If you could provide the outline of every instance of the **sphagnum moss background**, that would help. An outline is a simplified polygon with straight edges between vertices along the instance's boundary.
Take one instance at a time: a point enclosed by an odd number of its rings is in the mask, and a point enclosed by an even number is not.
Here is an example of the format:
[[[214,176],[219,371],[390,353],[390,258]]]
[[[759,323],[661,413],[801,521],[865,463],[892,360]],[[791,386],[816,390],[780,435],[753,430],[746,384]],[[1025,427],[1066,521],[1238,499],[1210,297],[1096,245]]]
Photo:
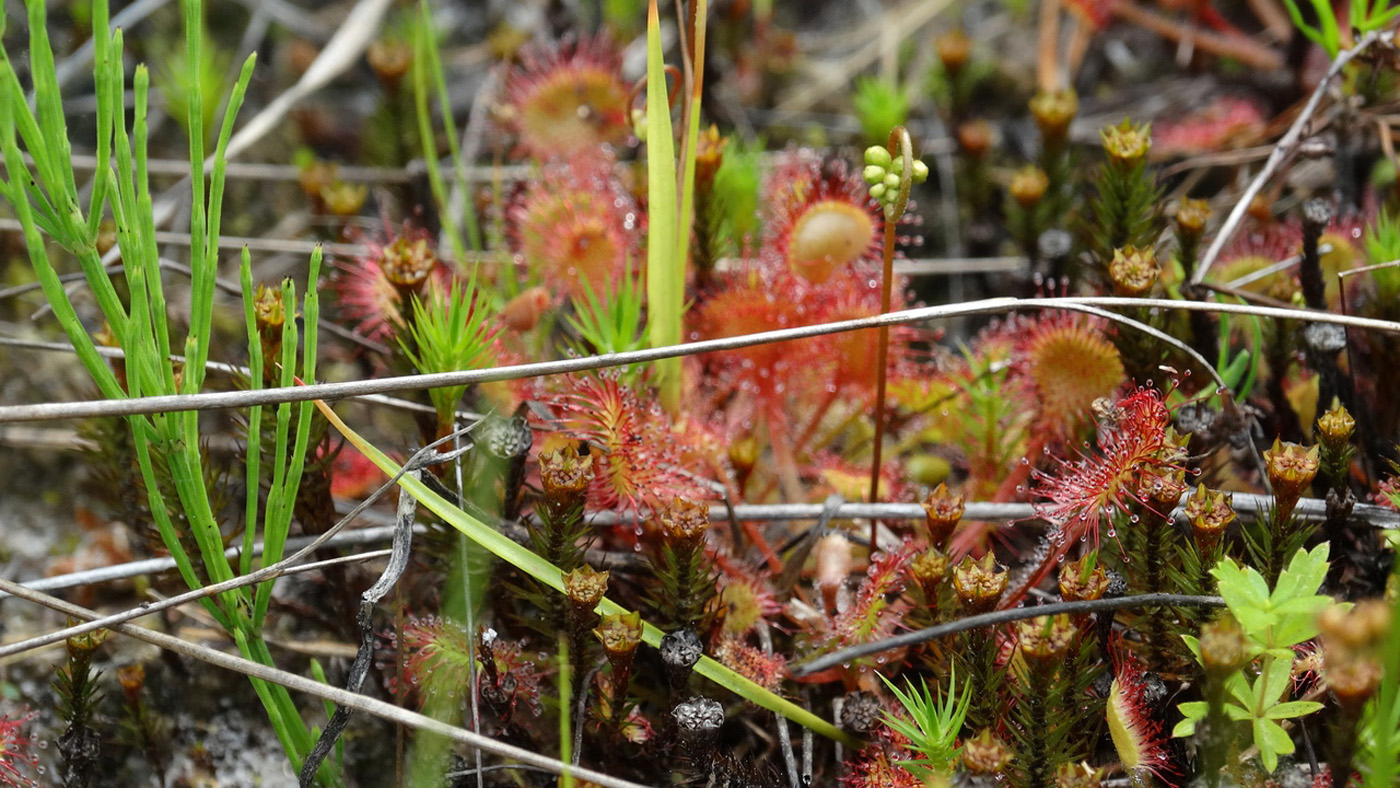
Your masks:
[[[1391,625],[1399,411],[1393,399],[1400,288],[1392,118],[1396,8],[1375,2],[1045,3],[440,3],[181,3],[7,7],[0,78],[6,462],[4,643],[0,650],[0,783],[56,785],[998,785],[1392,785],[1400,756],[1400,639]],[[16,587],[43,575],[68,603]]]

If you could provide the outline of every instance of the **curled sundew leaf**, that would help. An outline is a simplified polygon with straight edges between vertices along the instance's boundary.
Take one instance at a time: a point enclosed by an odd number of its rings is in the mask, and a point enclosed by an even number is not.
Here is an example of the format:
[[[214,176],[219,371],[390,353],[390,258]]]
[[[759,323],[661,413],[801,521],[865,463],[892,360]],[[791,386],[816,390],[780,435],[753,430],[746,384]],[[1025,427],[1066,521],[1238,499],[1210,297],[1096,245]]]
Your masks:
[[[501,559],[515,566],[547,586],[563,592],[563,572],[548,561],[471,516],[413,477],[404,474],[397,482],[423,505],[468,537]],[[762,687],[709,657],[702,657],[694,668],[695,672],[745,699],[849,747],[859,746],[858,742],[827,721]],[[391,478],[400,472],[400,466],[343,422],[327,403],[317,399],[314,404],[341,435]],[[659,646],[663,633],[654,625],[643,622],[643,641],[654,648]],[[602,614],[622,614],[630,611],[605,597],[598,605]]]

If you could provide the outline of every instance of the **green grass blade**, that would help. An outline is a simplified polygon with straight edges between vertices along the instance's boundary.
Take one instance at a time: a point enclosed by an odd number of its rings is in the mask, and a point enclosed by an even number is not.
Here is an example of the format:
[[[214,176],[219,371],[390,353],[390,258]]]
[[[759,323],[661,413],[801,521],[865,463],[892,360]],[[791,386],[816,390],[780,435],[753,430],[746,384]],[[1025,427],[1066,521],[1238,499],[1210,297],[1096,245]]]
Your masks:
[[[458,185],[468,194],[465,165],[461,154],[459,138],[452,112],[452,106],[436,37],[429,35],[426,39],[429,71],[437,94],[438,108],[443,121],[449,151]],[[482,241],[473,201],[469,198],[464,201],[464,218],[471,250],[482,250]],[[454,251],[459,260],[465,261],[466,253],[461,236],[454,235],[451,239]],[[441,206],[443,212],[450,212],[450,200]],[[428,0],[420,0],[425,8]],[[454,227],[457,217],[453,215]]]
[[[46,8],[43,0],[27,0],[28,10],[31,76],[33,81],[35,104],[39,126],[46,131],[44,146],[50,157],[44,185],[47,190],[68,241],[75,246],[86,240],[90,245],[92,239],[84,239],[83,231],[85,227],[77,201],[76,181],[71,167],[71,152],[61,94],[58,86],[54,58],[47,32]]]
[[[160,490],[150,447],[155,440],[155,427],[143,416],[136,416],[128,419],[133,435],[133,441],[147,496],[147,503],[158,531],[188,588],[193,589],[201,588],[203,584],[190,557],[183,547],[170,516],[167,501]],[[223,609],[212,599],[205,597],[200,602],[221,625],[227,627],[231,622]]]
[[[132,269],[141,268],[146,278],[146,291],[151,302],[147,317],[150,321],[148,340],[153,339],[155,344],[142,347],[155,347],[155,355],[148,360],[149,366],[161,374],[159,387],[151,378],[151,387],[146,393],[174,394],[176,390],[170,343],[166,301],[161,276],[158,248],[154,237],[155,229],[152,221],[136,221],[138,249],[125,249],[124,263],[129,275]],[[148,125],[147,121],[149,73],[144,67],[138,67],[134,79],[134,113],[132,139],[135,167],[136,200],[135,217],[150,217],[153,213],[153,200],[150,192],[148,172]],[[186,422],[197,420],[197,413],[184,416]],[[197,432],[186,436],[190,442],[197,443]]]
[[[7,53],[0,53],[0,111],[15,123],[15,129],[35,163],[34,178],[20,159],[9,159],[11,171],[23,171],[24,176],[5,191],[8,200],[17,205],[26,195],[32,221],[56,241],[77,256],[97,303],[120,341],[125,332],[124,311],[110,279],[102,269],[94,244],[95,228],[91,233],[78,205],[65,126],[60,106],[54,110],[55,103],[61,104],[46,32],[31,30],[31,46],[41,47],[31,53],[30,65],[39,112],[38,117],[32,112]],[[35,19],[44,20],[43,2],[30,2],[31,29]]]
[[[1341,47],[1340,29],[1330,0],[1311,0],[1318,19],[1318,28],[1322,39],[1320,43],[1328,53],[1329,58],[1335,58],[1340,51]]]
[[[414,99],[421,145],[433,197],[439,208],[439,218],[455,254],[462,260],[465,256],[465,248],[456,218],[449,209],[450,200],[441,171],[429,104],[428,70],[435,63],[440,71],[440,63],[436,58],[437,47],[430,9],[427,0],[419,0],[420,17],[415,27],[414,52],[412,67]],[[444,109],[450,129],[450,110]],[[435,82],[442,76],[438,73]]]
[[[397,482],[423,505],[465,535],[501,559],[517,567],[541,583],[563,593],[563,573],[559,568],[463,511],[420,481],[405,474]],[[827,721],[762,687],[709,657],[702,657],[695,667],[695,672],[743,698],[847,746],[858,746],[858,742]],[[385,473],[392,477],[400,472],[400,466],[344,423],[326,403],[317,399],[315,404],[339,433]],[[644,623],[643,641],[654,648],[659,646],[663,633],[651,623]],[[600,604],[599,611],[605,614],[628,612],[625,608],[605,598]]]
[[[232,134],[234,121],[242,104],[256,64],[256,53],[246,59],[229,98],[215,152],[210,179],[207,247],[214,258],[213,263],[192,282],[190,329],[186,344],[186,356],[188,360],[185,371],[183,393],[195,393],[202,389],[212,337],[212,319],[224,190],[227,146]]]
[[[244,480],[246,489],[243,550],[240,556],[239,574],[248,574],[252,568],[252,550],[256,534],[260,530],[257,526],[260,494],[261,468],[260,440],[263,410],[261,405],[250,406]],[[243,296],[245,326],[248,339],[249,367],[249,389],[263,389],[263,377],[264,359],[261,341],[256,322],[255,293],[251,275],[251,256],[246,244],[241,251],[240,280]]]
[[[289,447],[292,413],[292,403],[284,402],[277,405],[272,452],[272,475],[263,523],[264,552],[263,565],[273,562],[272,554],[280,551],[280,545],[276,544],[278,534],[285,535],[289,528],[293,502],[287,483],[290,467]],[[298,339],[297,322],[289,317],[282,325],[280,371],[279,386],[286,387],[295,385],[295,366]],[[270,600],[272,583],[264,583],[257,588],[252,620],[259,623],[264,621]],[[295,290],[290,278],[282,281],[282,298],[284,309],[291,310],[295,304]]]
[[[677,344],[681,341],[681,312],[683,308],[685,263],[684,254],[678,255],[680,230],[677,197],[676,162],[657,3],[651,0],[648,13],[646,106],[647,161],[649,214],[647,262],[648,333],[653,348]],[[674,416],[680,412],[682,361],[677,358],[655,362],[654,369],[662,405]]]
[[[282,417],[282,405],[278,413],[277,468],[282,478],[274,478],[274,487],[278,497],[278,507],[274,517],[269,499],[269,516],[265,521],[263,565],[273,564],[282,559],[294,511],[294,506],[305,465],[313,414],[313,403],[303,402],[297,405],[297,431],[292,441],[291,456],[284,464],[281,458],[286,456],[286,432]],[[307,327],[304,339],[302,383],[310,384],[315,382],[317,335],[316,321],[320,318],[316,284],[318,280],[323,250],[318,246],[311,255],[308,286],[302,315]],[[296,381],[291,371],[295,363],[297,344],[296,320],[288,319],[284,324],[284,379],[289,379],[288,386]],[[269,581],[258,588],[253,620],[259,626],[266,616],[273,583]],[[295,304],[291,296],[284,294],[284,304]],[[292,291],[289,283],[286,291]]]
[[[204,166],[204,128],[202,91],[189,90],[186,97],[186,129],[188,137],[190,170],[189,177],[191,191],[190,246],[190,266],[192,273],[192,293],[203,292],[205,279],[214,276],[215,272],[210,270],[208,242],[208,206],[206,202]],[[186,46],[187,69],[189,74],[202,74],[204,27],[202,2],[198,0],[182,0],[181,7]]]
[[[81,362],[105,397],[116,399],[126,396],[108,363],[99,355],[91,338],[68,298],[62,282],[50,263],[39,227],[35,221],[30,202],[26,199],[16,199],[11,202],[23,230],[26,248],[42,290]],[[0,150],[3,154],[8,182],[7,195],[17,195],[23,192],[20,179],[28,177],[28,170],[23,166],[15,132],[14,119],[17,113],[0,112]]]
[[[112,130],[115,115],[114,108],[121,97],[112,93],[110,79],[108,79],[111,36],[109,29],[109,10],[106,0],[94,0],[92,7],[92,38],[94,50],[93,70],[97,100],[96,122],[97,136],[95,153],[97,164],[94,174],[89,204],[87,231],[89,238],[96,239],[104,213],[111,178],[110,165]]]
[[[694,0],[694,30],[691,91],[686,112],[688,120],[684,143],[675,250],[669,274],[672,278],[673,286],[668,288],[669,300],[664,306],[667,329],[667,344],[679,344],[683,335],[684,292],[687,264],[694,217],[694,187],[703,84],[708,6],[707,0]],[[671,388],[663,385],[661,389],[663,406],[674,416],[679,415],[683,368],[679,358],[663,362],[672,368],[662,376]]]

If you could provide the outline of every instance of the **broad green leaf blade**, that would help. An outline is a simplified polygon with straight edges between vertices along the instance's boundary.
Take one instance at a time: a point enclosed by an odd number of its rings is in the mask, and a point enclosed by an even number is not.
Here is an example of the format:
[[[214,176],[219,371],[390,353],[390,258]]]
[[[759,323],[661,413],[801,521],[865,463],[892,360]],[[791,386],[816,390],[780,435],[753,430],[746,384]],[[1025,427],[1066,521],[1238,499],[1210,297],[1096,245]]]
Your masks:
[[[1226,679],[1226,688],[1229,694],[1245,706],[1250,705],[1254,698],[1254,690],[1242,671],[1237,671]]]
[[[1333,603],[1328,597],[1319,596],[1309,600],[1294,600],[1287,605],[1289,614],[1281,616],[1279,621],[1272,631],[1269,645],[1278,648],[1287,648],[1312,638],[1318,634],[1317,615]]]
[[[1242,607],[1232,611],[1235,615],[1244,631],[1252,636],[1264,634],[1276,626],[1278,618],[1271,613],[1263,610],[1247,607]]]
[[[1253,713],[1248,709],[1242,706],[1232,703],[1227,703],[1224,707],[1227,716],[1234,721],[1243,721],[1255,719]]]
[[[1258,704],[1256,708],[1263,710],[1275,705],[1285,696],[1291,680],[1291,660],[1277,659],[1265,659],[1265,666],[1261,675],[1255,684],[1255,697]]]

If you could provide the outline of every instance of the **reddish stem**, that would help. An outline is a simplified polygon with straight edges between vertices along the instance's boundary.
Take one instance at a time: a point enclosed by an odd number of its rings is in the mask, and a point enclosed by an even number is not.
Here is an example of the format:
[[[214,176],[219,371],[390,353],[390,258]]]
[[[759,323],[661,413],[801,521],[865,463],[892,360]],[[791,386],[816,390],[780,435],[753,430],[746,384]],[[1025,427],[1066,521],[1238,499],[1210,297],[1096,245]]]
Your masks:
[[[883,258],[881,314],[887,314],[891,310],[893,278],[893,262],[895,238],[895,224],[905,211],[913,179],[913,160],[912,142],[908,131],[901,125],[891,129],[887,146],[891,154],[901,156],[903,168],[899,192],[894,204],[884,212]],[[874,421],[874,437],[869,498],[870,503],[878,501],[879,483],[885,425],[885,409],[889,329],[883,325],[879,327],[877,350],[876,395]],[[872,518],[870,536],[870,554],[876,553],[878,521]]]

